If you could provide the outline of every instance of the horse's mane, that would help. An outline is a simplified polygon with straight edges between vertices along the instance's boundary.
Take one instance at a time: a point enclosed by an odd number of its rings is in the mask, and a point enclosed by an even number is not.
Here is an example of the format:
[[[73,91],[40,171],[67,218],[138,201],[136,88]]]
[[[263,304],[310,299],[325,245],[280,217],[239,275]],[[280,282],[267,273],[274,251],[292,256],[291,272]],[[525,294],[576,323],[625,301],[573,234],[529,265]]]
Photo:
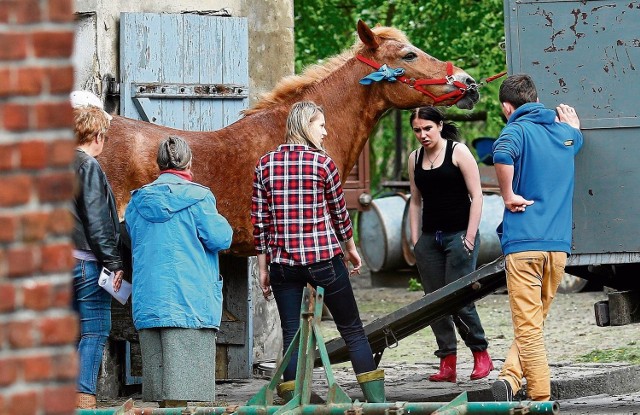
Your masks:
[[[350,49],[329,59],[325,64],[314,64],[305,69],[301,75],[294,75],[283,78],[275,87],[272,91],[263,95],[252,107],[242,111],[245,116],[250,115],[265,109],[279,104],[285,101],[294,94],[298,94],[318,83],[345,64],[349,60],[365,48],[364,44],[358,39]],[[376,27],[371,30],[380,38],[394,40],[405,43],[409,43],[405,34],[400,30],[390,27]]]

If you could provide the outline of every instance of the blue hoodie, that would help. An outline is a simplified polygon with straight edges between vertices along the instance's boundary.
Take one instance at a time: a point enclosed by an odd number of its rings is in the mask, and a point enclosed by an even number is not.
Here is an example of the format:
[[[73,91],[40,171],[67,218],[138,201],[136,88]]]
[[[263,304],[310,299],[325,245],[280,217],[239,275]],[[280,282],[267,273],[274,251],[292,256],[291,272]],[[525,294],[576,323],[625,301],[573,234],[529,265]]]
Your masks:
[[[527,207],[525,212],[513,213],[507,209],[504,210],[503,221],[498,228],[503,254],[507,254],[526,251],[553,251],[571,253],[572,219],[572,203],[574,187],[574,159],[583,144],[583,137],[581,132],[567,124],[555,121],[556,113],[539,103],[528,103],[519,107],[510,117],[507,125],[493,145],[493,158],[494,164],[514,165],[513,191],[526,199],[535,201],[533,205]]]
[[[132,192],[132,197],[125,214],[126,225],[131,238],[133,258],[133,289],[132,300],[134,325],[136,329],[167,327],[190,328],[219,328],[222,312],[222,279],[219,273],[218,251],[229,248],[232,238],[232,230],[226,219],[217,212],[214,196],[208,188],[191,182],[169,173],[165,173],[152,183]]]

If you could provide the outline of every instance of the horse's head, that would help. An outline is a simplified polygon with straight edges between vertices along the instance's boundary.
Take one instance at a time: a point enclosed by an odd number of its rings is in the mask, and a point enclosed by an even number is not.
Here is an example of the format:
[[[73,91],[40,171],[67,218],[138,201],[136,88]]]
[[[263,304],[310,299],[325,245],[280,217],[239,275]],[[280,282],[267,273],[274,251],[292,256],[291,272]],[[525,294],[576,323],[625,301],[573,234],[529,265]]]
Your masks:
[[[358,23],[358,34],[362,43],[356,44],[356,55],[361,65],[368,66],[372,71],[376,71],[361,81],[365,85],[378,81],[375,87],[383,89],[382,95],[396,108],[406,109],[429,105],[455,105],[463,109],[472,109],[479,98],[475,80],[463,70],[454,66],[450,63],[437,60],[409,42],[404,34],[396,29],[388,27],[377,27],[371,30],[361,19]]]

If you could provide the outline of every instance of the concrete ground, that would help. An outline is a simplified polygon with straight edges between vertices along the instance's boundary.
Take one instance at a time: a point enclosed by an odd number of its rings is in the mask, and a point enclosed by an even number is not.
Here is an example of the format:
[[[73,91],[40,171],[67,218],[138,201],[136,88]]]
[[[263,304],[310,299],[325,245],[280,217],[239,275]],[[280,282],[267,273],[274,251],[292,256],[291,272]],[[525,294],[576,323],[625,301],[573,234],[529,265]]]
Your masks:
[[[640,371],[637,366],[622,364],[576,364],[574,365],[551,365],[553,400],[559,401],[561,414],[640,414]],[[385,383],[387,400],[391,402],[448,402],[463,392],[467,392],[468,398],[471,402],[493,401],[490,390],[491,383],[498,376],[495,370],[488,378],[477,381],[467,380],[472,368],[471,363],[458,366],[458,380],[457,384],[428,382],[424,373],[431,373],[435,368],[431,365],[409,365],[383,366],[387,379]],[[252,380],[229,382],[219,382],[216,387],[217,402],[209,403],[190,403],[199,406],[218,406],[243,405],[263,387],[270,380],[263,373],[257,373]],[[350,368],[342,366],[333,370],[336,381],[352,399],[363,400],[363,396]],[[323,368],[314,369],[313,391],[323,400],[326,396],[326,383]],[[135,407],[157,407],[156,402],[143,402],[138,395],[133,395]],[[316,397],[311,403],[322,403]],[[100,406],[115,406],[116,402]]]

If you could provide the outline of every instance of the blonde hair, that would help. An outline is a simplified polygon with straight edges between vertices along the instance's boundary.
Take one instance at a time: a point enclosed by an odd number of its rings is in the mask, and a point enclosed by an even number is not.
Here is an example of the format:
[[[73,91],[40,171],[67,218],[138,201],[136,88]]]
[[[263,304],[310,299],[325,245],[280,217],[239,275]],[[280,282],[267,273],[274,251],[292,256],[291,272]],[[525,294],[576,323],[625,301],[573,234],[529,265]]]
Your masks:
[[[81,107],[73,108],[74,124],[74,132],[77,144],[81,146],[90,142],[101,133],[104,134],[109,127],[110,123],[103,110],[94,106],[85,106]]]
[[[319,114],[324,114],[323,108],[311,101],[301,101],[294,104],[291,109],[287,118],[285,138],[286,143],[291,144],[297,144],[308,145],[319,150],[323,150],[321,143],[315,140],[309,130],[310,122]]]

